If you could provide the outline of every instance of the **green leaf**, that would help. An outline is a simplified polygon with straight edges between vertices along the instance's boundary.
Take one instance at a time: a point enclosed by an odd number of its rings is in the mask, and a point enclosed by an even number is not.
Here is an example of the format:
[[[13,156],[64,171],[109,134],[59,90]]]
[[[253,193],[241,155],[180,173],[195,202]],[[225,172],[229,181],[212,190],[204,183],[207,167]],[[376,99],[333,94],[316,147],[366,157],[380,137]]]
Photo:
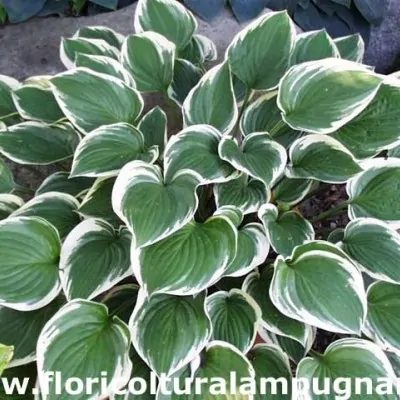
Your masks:
[[[67,69],[71,69],[74,68],[76,59],[78,54],[97,55],[106,56],[112,58],[116,60],[119,58],[119,53],[118,49],[110,45],[105,41],[101,39],[93,39],[77,37],[72,38],[62,38],[60,48],[60,58],[62,62]]]
[[[85,26],[78,29],[78,30],[74,35],[75,38],[80,37],[80,38],[95,39],[100,39],[106,41],[109,45],[113,46],[118,49],[120,49],[124,40],[124,36],[109,28],[104,26]]]
[[[0,194],[0,220],[1,220],[5,219],[24,204],[24,200],[19,197],[15,195],[11,194]]]
[[[398,227],[400,220],[400,204],[398,200],[400,197],[400,188],[397,183],[400,178],[400,160],[396,159],[375,159],[367,169],[356,177],[349,181],[346,188],[349,198],[349,215],[350,219],[362,217],[373,217],[387,222]]]
[[[74,300],[62,308],[46,325],[40,335],[37,346],[39,383],[49,389],[48,400],[68,400],[72,396],[65,391],[61,394],[56,394],[57,388],[54,380],[49,383],[46,374],[50,371],[59,371],[61,376],[61,385],[65,385],[66,380],[73,377],[84,381],[88,378],[98,379],[99,383],[104,373],[107,377],[107,387],[103,389],[98,382],[91,385],[93,398],[104,397],[108,395],[112,387],[123,387],[130,377],[132,366],[129,356],[130,333],[127,325],[117,318],[109,315],[107,309],[104,305],[83,300]],[[86,400],[88,395],[84,392],[74,396],[77,400]]]
[[[154,146],[158,146],[159,151],[159,155],[161,159],[164,157],[164,150],[167,143],[167,117],[165,113],[161,108],[157,106],[152,109],[146,114],[142,118],[138,126],[139,131],[142,132],[144,138],[144,142],[147,148]]]
[[[357,162],[351,152],[337,140],[327,135],[315,134],[313,135],[308,135],[295,141],[290,148],[289,155],[291,163],[287,168],[286,173],[289,178],[302,178],[313,179],[329,183],[344,183],[359,173],[363,170]]]
[[[254,400],[266,400],[272,398],[282,400],[291,400],[291,387],[292,375],[289,360],[286,354],[276,347],[271,345],[258,344],[248,353],[247,357],[250,361],[256,373],[257,391],[254,397]],[[265,392],[260,383],[261,379],[266,377],[270,378],[274,378],[278,380],[282,379],[286,379],[286,385],[281,386],[277,385],[277,392],[270,390]],[[274,389],[272,385],[270,389]]]
[[[366,378],[371,381],[374,390],[372,395],[367,388],[369,386],[361,384],[357,394],[351,394],[351,400],[361,400],[367,398],[373,400],[393,400],[399,398],[395,395],[384,395],[376,393],[374,389],[382,388],[382,378],[388,383],[392,380],[396,382],[396,378],[392,366],[382,350],[374,344],[365,340],[354,338],[345,338],[337,341],[331,344],[326,350],[324,354],[317,357],[305,358],[299,364],[297,370],[296,377],[305,379],[308,381],[314,381],[317,387],[323,388],[323,382],[327,377],[331,383],[328,385],[329,394],[316,395],[309,389],[303,392],[303,397],[312,400],[333,400],[336,396],[332,386],[339,378],[348,379],[351,384],[347,386],[350,390],[356,380]],[[393,384],[393,393],[396,393],[395,382]],[[383,385],[387,390],[387,385]]]
[[[134,235],[134,246],[138,248],[149,245],[170,235],[178,230],[191,221],[198,206],[198,199],[195,191],[201,180],[201,176],[191,171],[180,171],[171,181],[165,182],[160,167],[133,160],[122,169],[115,183],[112,195],[112,202],[114,211],[127,225]],[[168,210],[167,215],[164,210]]]
[[[386,282],[376,282],[369,287],[367,292],[368,300],[368,311],[366,323],[363,329],[364,333],[373,340],[383,349],[393,351],[398,353],[400,349],[399,332],[400,286]]]
[[[130,264],[130,252],[131,236],[125,227],[116,232],[112,226],[106,222],[99,219],[89,219],[80,223],[70,232],[62,246],[60,258],[61,280],[64,292],[68,300],[80,298],[90,300],[105,292],[127,277],[132,275]]]
[[[164,36],[176,45],[177,49],[181,50],[188,44],[197,28],[197,22],[191,12],[178,2],[170,0],[139,0],[135,14],[135,21],[134,28],[137,33],[141,33],[147,31],[154,31]]]
[[[53,91],[60,107],[69,120],[80,130],[86,134],[102,125],[106,125],[121,122],[134,123],[141,113],[143,109],[143,100],[140,94],[134,89],[128,86],[119,79],[103,74],[96,73],[84,68],[77,68],[77,69],[59,74],[51,79],[51,83]],[[85,86],[85,90],[81,89]]]
[[[365,44],[363,38],[359,33],[335,39],[334,42],[336,46],[339,51],[341,58],[348,60],[357,62],[361,63],[364,57],[365,49]]]
[[[128,324],[134,309],[138,295],[140,287],[135,284],[127,284],[123,285],[114,287],[111,291],[109,291],[102,301],[107,307],[111,315],[115,315],[123,321]]]
[[[162,373],[171,375],[187,364],[200,353],[209,340],[211,333],[211,322],[205,310],[205,293],[194,296],[171,296],[164,294],[157,294],[146,298],[144,292],[140,292],[138,302],[130,321],[130,325],[134,347],[140,356],[158,376]]]
[[[69,178],[70,173],[66,172],[57,172],[50,175],[44,180],[35,193],[36,196],[46,193],[51,192],[60,192],[69,194],[73,196],[77,196],[81,194],[90,188],[94,180],[90,178],[81,177],[79,178]]]
[[[15,105],[12,98],[12,92],[20,87],[20,83],[16,80],[14,78],[3,75],[0,75],[0,118],[4,117],[17,112]]]
[[[209,287],[220,279],[236,256],[237,250],[237,229],[225,215],[215,215],[203,223],[190,222],[175,232],[153,244],[140,248],[132,248],[131,258],[135,276],[145,291],[150,295],[158,292],[184,296],[197,294]],[[168,254],[167,259],[164,254]]]
[[[145,147],[143,134],[138,129],[131,125],[126,123],[119,123],[100,127],[86,135],[79,144],[75,152],[70,177],[84,176],[89,177],[103,177],[116,176],[125,164],[134,160],[141,160],[146,162],[153,163],[158,157],[158,148],[154,147],[149,149]]]
[[[45,219],[56,228],[59,234],[61,239],[64,239],[75,226],[80,223],[80,218],[77,212],[80,203],[72,196],[65,193],[52,192],[48,192],[33,198],[17,210],[11,215],[14,217],[20,216],[31,217],[39,217]]]
[[[12,173],[10,169],[6,163],[0,158],[0,193],[9,193],[13,190],[15,185],[14,182]],[[1,132],[0,130],[0,134],[1,136]]]
[[[146,32],[138,34],[127,36],[122,48],[121,53],[122,64],[132,75],[136,83],[138,89],[142,92],[161,92],[166,93],[168,88],[172,81],[173,77],[175,53],[175,45],[163,36],[155,32]]]
[[[223,134],[230,132],[235,126],[238,116],[238,111],[234,94],[231,74],[229,64],[226,62],[216,66],[207,72],[198,83],[190,92],[186,98],[182,109],[184,124],[185,127],[200,124],[205,124],[213,126]]]
[[[398,265],[398,261],[400,258],[400,235],[386,224],[376,219],[368,218],[360,218],[352,221],[347,225],[342,242],[342,247],[344,251],[362,267],[365,272],[376,279],[383,280],[395,283],[400,283],[400,273]]]
[[[286,11],[282,12],[272,12],[262,16],[250,24],[236,36],[227,51],[227,57],[231,66],[233,73],[237,76],[250,88],[256,90],[269,90],[274,88],[278,85],[279,81],[288,68],[290,55],[293,49],[295,38],[295,27]]]
[[[274,187],[273,194],[275,201],[279,204],[286,204],[290,206],[297,204],[304,199],[309,192],[313,184],[313,180],[303,179],[292,179],[285,177]]]
[[[113,187],[115,182],[115,178],[98,178],[94,183],[83,199],[78,211],[82,216],[92,218],[99,218],[104,220],[117,227],[124,224],[122,222],[114,212],[112,206],[111,199]]]
[[[249,180],[246,174],[242,173],[239,177],[224,183],[216,184],[214,187],[214,194],[216,203],[218,208],[228,205],[232,205],[237,207],[245,214],[257,212],[261,205],[269,202],[271,195],[269,188],[265,186],[263,182],[255,179],[251,179]]]
[[[339,57],[339,52],[334,42],[324,28],[323,30],[307,32],[297,35],[294,49],[291,55],[290,61],[291,65],[302,64],[300,63],[334,57]]]
[[[20,87],[12,92],[12,96],[17,109],[22,118],[29,120],[34,120],[46,122],[54,122],[62,119],[64,115],[57,103],[52,92],[49,88],[43,88],[32,84],[28,84]]]
[[[261,224],[255,223],[250,223],[243,226],[238,229],[238,234],[237,251],[235,259],[229,264],[228,268],[225,272],[224,276],[238,277],[246,275],[264,262],[268,255],[270,248],[268,240]]]
[[[259,209],[258,216],[263,223],[268,239],[276,253],[287,257],[291,255],[295,247],[315,238],[315,233],[312,224],[304,218],[296,211],[289,211],[285,212],[280,215],[277,207],[272,204],[265,204]]]
[[[366,296],[362,276],[360,272],[347,256],[332,244],[317,241],[298,246],[294,251],[292,257],[285,259],[280,255],[275,263],[275,269],[270,291],[271,299],[274,304],[282,313],[300,321],[324,330],[340,333],[347,333],[360,334],[366,315]]]
[[[345,145],[358,158],[365,158],[363,154],[370,154],[374,155],[385,149],[390,148],[399,143],[400,135],[398,131],[398,127],[400,123],[400,117],[398,111],[400,104],[400,81],[394,80],[389,80],[382,84],[376,96],[364,111],[349,123],[337,131],[333,136]]]
[[[273,275],[273,268],[267,266],[261,273],[254,272],[247,276],[245,281],[244,281],[242,289],[254,299],[262,310],[262,319],[261,323],[262,327],[273,333],[287,337],[289,337],[303,345],[307,344],[308,336],[308,332],[310,328],[306,325],[281,313],[272,302],[269,293]]]
[[[196,34],[191,39],[187,45],[178,53],[178,57],[182,59],[186,59],[195,65],[202,67],[204,63],[217,60],[217,49],[213,41],[207,37],[202,35]]]
[[[43,219],[35,217],[18,217],[6,219],[0,222],[0,253],[2,257],[2,263],[0,267],[0,304],[19,311],[27,311],[39,309],[50,303],[58,294],[61,287],[58,276],[58,261],[61,247],[58,233],[52,225]]]
[[[222,138],[220,132],[211,126],[207,125],[195,125],[187,128],[172,137],[169,141],[165,149],[164,162],[165,174],[168,180],[170,179],[181,170],[187,169],[195,171],[202,177],[202,184],[228,181],[237,176],[237,172],[230,164],[219,157],[218,148]]]
[[[14,349],[12,346],[7,346],[0,344],[0,377],[5,369],[6,369],[10,362],[13,357]]]
[[[176,59],[174,69],[174,76],[171,85],[168,90],[168,96],[172,99],[180,106],[183,104],[190,91],[197,85],[203,75],[203,71],[198,67],[186,60],[182,59]]]
[[[269,132],[273,130],[282,120],[281,112],[276,103],[277,98],[276,96],[277,92],[270,92],[260,97],[249,106],[244,112],[240,122],[241,130],[245,137],[255,132]],[[282,128],[272,136],[273,139],[285,147],[289,146],[294,140],[301,136],[301,132],[295,131],[285,124]]]
[[[75,59],[75,68],[84,67],[96,72],[112,76],[121,80],[129,86],[136,89],[136,84],[133,78],[125,68],[119,62],[114,59],[110,57],[99,55],[90,55],[78,53]]]
[[[20,164],[46,165],[72,157],[73,154],[80,140],[80,137],[70,124],[66,124],[48,125],[41,122],[24,122],[9,127],[5,130],[0,130],[0,152],[13,161]]]
[[[304,63],[292,67],[281,80],[278,96],[278,105],[281,110],[284,121],[294,129],[314,133],[332,133],[346,124],[362,112],[374,98],[381,84],[381,78],[360,64],[340,59],[332,58]]]
[[[58,297],[51,303],[44,307],[34,311],[23,312],[0,306],[0,342],[14,347],[14,356],[10,366],[12,368],[22,365],[28,364],[36,360],[36,347],[39,336],[43,328],[50,318],[57,312],[64,302],[62,298]]]
[[[229,163],[239,170],[263,182],[268,187],[272,187],[283,173],[286,165],[287,157],[285,148],[271,139],[267,133],[254,133],[245,137],[243,143],[239,146],[238,142],[234,139],[229,137],[224,137],[220,143],[218,151],[221,158]]]
[[[206,301],[207,309],[209,315],[212,323],[212,340],[224,341],[233,345],[243,353],[247,353],[252,347],[256,337],[258,325],[261,318],[261,311],[259,307],[252,298],[240,290],[234,289],[229,292],[220,291],[215,293],[208,297]]]

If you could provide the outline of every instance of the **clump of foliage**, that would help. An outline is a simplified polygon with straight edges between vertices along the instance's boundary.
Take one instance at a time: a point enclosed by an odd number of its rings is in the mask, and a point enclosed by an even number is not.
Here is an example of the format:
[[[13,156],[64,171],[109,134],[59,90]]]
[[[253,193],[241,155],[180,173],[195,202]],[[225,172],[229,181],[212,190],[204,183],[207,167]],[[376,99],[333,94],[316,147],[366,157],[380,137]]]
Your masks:
[[[124,385],[130,375],[147,378],[151,371],[179,376],[228,377],[232,370],[239,377],[292,376],[289,360],[296,364],[298,378],[395,376],[388,357],[396,362],[400,346],[398,317],[400,309],[400,236],[396,230],[400,222],[400,195],[399,126],[400,80],[374,73],[373,69],[362,64],[364,45],[359,35],[332,40],[324,30],[297,35],[287,12],[276,12],[260,17],[235,37],[221,62],[205,72],[209,62],[217,59],[215,44],[198,33],[194,16],[175,0],[140,0],[135,19],[136,34],[124,37],[106,27],[86,27],[61,43],[61,57],[68,70],[53,77],[33,77],[21,83],[3,75],[0,80],[0,152],[4,157],[24,166],[51,165],[68,168],[49,175],[26,203],[19,195],[26,189],[16,184],[5,162],[0,163],[0,343],[14,347],[14,356],[4,376],[37,376],[41,383],[47,371],[60,371],[63,377],[100,377],[102,371],[107,372],[110,386],[117,381]],[[327,184],[346,185],[347,200],[308,219],[300,212],[302,203]],[[315,231],[321,221],[347,211],[351,223],[326,237]],[[335,339],[323,355],[315,353],[316,333],[329,331]],[[168,107],[145,108],[145,99],[154,91],[165,96]],[[179,133],[171,135],[170,119],[180,122]],[[46,399],[69,399],[51,393]]]

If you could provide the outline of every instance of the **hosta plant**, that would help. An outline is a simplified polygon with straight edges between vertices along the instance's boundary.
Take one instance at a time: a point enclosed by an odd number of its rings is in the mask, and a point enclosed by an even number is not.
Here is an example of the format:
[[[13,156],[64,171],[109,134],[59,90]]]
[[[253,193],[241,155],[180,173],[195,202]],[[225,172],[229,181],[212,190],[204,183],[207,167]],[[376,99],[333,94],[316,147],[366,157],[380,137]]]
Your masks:
[[[179,3],[172,0],[140,0],[134,20],[135,34],[124,37],[105,27],[82,28],[71,38],[62,39],[60,53],[67,70],[55,76],[32,77],[23,82],[2,75],[0,82],[0,151],[4,158],[0,166],[0,343],[13,348],[0,348],[0,368],[10,360],[2,377],[31,376],[31,386],[45,384],[48,373],[60,371],[63,382],[69,378],[107,378],[106,391],[95,385],[91,394],[77,394],[76,399],[130,399],[114,392],[128,383],[130,377],[170,376],[231,379],[231,371],[241,378],[292,377],[322,380],[327,377],[394,378],[400,350],[400,235],[400,162],[396,149],[400,142],[400,80],[379,75],[362,63],[364,45],[359,35],[332,40],[324,30],[298,35],[286,11],[261,16],[235,37],[219,64],[214,43],[197,32],[197,19]],[[7,159],[29,168],[51,164],[54,170],[33,193],[15,182]],[[219,395],[207,385],[202,395],[146,392],[137,399],[270,399],[270,394]],[[71,399],[69,393],[57,394],[54,380],[42,399]],[[343,196],[331,206],[325,195],[332,184]],[[150,92],[165,97],[158,107],[147,107]],[[347,214],[349,223],[335,230],[337,214]],[[302,394],[299,398],[334,399],[333,395]],[[306,207],[312,197],[326,208]],[[289,399],[291,394],[282,392],[279,398]],[[372,399],[392,398],[376,394]]]

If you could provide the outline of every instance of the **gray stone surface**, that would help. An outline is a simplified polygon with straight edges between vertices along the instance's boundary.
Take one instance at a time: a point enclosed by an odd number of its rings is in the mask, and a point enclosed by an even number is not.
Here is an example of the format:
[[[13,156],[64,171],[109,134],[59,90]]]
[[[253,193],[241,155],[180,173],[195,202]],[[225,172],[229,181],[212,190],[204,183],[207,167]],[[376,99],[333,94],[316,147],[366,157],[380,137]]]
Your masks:
[[[385,73],[390,70],[391,73],[395,63],[397,62],[397,69],[400,69],[399,61],[400,55],[400,0],[387,0],[388,6],[385,21],[378,27],[373,27],[370,42],[366,52],[365,62],[376,67],[377,71]]]

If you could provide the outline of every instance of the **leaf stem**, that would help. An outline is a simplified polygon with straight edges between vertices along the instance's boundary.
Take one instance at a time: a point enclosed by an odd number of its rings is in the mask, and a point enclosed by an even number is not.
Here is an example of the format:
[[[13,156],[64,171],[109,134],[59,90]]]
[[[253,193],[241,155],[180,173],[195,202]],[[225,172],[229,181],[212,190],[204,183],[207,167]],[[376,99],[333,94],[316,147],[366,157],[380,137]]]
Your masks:
[[[240,131],[240,123],[242,118],[245,111],[248,106],[253,94],[253,90],[248,88],[246,88],[246,91],[242,106],[240,112],[238,116],[237,122],[235,128],[233,132],[237,139],[239,139]]]
[[[285,127],[286,124],[285,123],[282,118],[269,132],[269,133],[271,137],[275,137],[283,127]]]
[[[330,217],[339,214],[337,213],[345,209],[349,204],[349,202],[347,201],[345,202],[340,204],[322,213],[310,220],[311,223],[319,222],[320,221],[326,219]]]
[[[312,349],[310,349],[309,354],[311,356],[315,358],[320,361],[324,360],[323,359],[323,355],[317,352]]]
[[[21,115],[17,112],[13,112],[15,113],[11,113],[7,115],[3,116],[0,117],[0,121],[5,120],[5,119]]]

